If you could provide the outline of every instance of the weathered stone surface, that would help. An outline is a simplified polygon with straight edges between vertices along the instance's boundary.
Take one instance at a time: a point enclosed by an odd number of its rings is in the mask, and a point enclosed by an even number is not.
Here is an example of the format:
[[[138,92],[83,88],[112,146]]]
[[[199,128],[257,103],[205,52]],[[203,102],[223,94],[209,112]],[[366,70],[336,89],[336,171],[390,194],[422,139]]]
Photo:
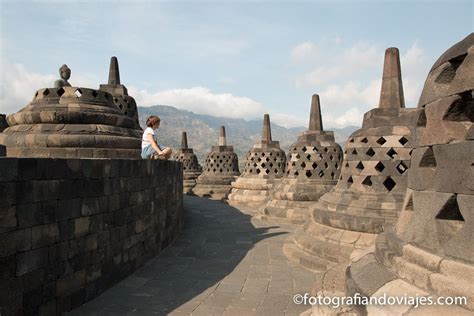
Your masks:
[[[299,136],[297,141],[291,145],[288,153],[285,177],[276,184],[271,193],[272,199],[268,202],[263,211],[263,218],[280,221],[285,220],[301,223],[310,218],[312,208],[317,200],[334,186],[339,178],[343,155],[341,147],[335,142],[333,132],[322,130],[322,122],[319,96],[315,94],[312,99],[309,128]]]
[[[394,231],[389,228],[379,236],[375,249],[376,264],[386,269],[386,275],[393,275],[418,291],[433,296],[467,297],[467,304],[456,306],[425,306],[418,309],[411,308],[403,311],[404,315],[416,315],[421,313],[438,314],[472,314],[474,310],[474,295],[472,275],[474,270],[473,219],[474,192],[471,184],[472,168],[474,161],[473,142],[468,133],[473,127],[473,97],[474,77],[472,77],[474,38],[472,33],[462,41],[445,52],[435,64],[429,74],[420,98],[419,107],[423,115],[417,124],[416,141],[409,178],[409,184],[403,209]],[[348,289],[357,289],[363,281],[352,278],[366,268],[351,264],[346,282]],[[390,290],[388,284],[381,284],[378,293],[399,293]],[[385,310],[368,307],[369,312],[385,312]]]
[[[295,231],[293,242],[300,252],[288,251],[287,253],[299,253],[295,261],[304,262],[329,262],[333,264],[347,264],[354,250],[360,251],[374,244],[376,234],[381,233],[386,225],[395,222],[402,208],[407,187],[411,155],[414,144],[414,133],[418,115],[418,109],[405,109],[402,85],[398,49],[390,48],[386,50],[379,107],[365,113],[362,128],[354,132],[347,140],[338,183],[327,193],[322,195],[312,208],[310,221]],[[329,264],[322,264],[323,269]],[[343,292],[343,288],[337,291]]]
[[[247,154],[244,173],[234,182],[232,182],[232,190],[228,196],[229,203],[233,205],[243,205],[259,207],[267,202],[270,197],[269,189],[273,187],[274,183],[283,177],[285,170],[286,160],[286,156],[284,151],[280,149],[279,142],[272,140],[271,132],[270,117],[265,113],[262,128],[262,136],[260,142],[254,145],[252,149]],[[259,184],[253,186],[254,182]]]
[[[219,200],[225,198],[231,189],[231,182],[240,174],[238,164],[238,157],[236,153],[234,153],[232,146],[228,146],[226,142],[225,127],[221,125],[218,145],[212,147],[210,153],[207,155],[202,174],[196,179],[196,184],[192,191],[196,195]]]
[[[181,164],[175,162],[148,160],[83,160],[0,158],[0,166],[12,166],[12,172],[0,172],[0,190],[8,195],[2,196],[0,210],[0,313],[5,315],[16,314],[59,314],[70,310],[93,298],[137,269],[161,251],[175,239],[183,225]]]
[[[7,117],[9,126],[0,135],[0,144],[7,146],[7,155],[11,157],[66,158],[78,157],[87,158],[139,158],[141,138],[141,132],[137,119],[125,115],[114,103],[115,98],[108,92],[61,84],[59,87],[41,89],[36,92],[32,101],[25,107],[18,112]]]
[[[202,168],[199,164],[197,156],[194,153],[193,149],[188,147],[187,132],[182,132],[182,139],[181,146],[176,152],[173,159],[182,163],[183,165],[183,192],[186,194],[192,194],[192,190],[196,183],[196,179],[202,172]]]

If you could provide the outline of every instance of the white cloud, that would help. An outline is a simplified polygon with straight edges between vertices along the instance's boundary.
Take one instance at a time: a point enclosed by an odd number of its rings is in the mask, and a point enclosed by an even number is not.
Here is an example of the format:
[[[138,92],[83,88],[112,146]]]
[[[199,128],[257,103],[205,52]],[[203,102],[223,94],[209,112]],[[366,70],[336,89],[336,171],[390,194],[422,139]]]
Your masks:
[[[287,114],[283,113],[270,113],[271,122],[287,128],[296,127],[303,127],[307,126],[309,122],[309,118],[304,118]]]
[[[138,105],[143,106],[148,106],[160,104],[172,105],[178,108],[188,110],[197,113],[223,117],[241,118],[246,119],[259,117],[266,111],[262,104],[250,98],[241,96],[236,96],[230,93],[223,93],[219,94],[213,93],[210,89],[203,87],[194,87],[187,89],[176,89],[154,92],[149,92],[146,90],[139,90],[131,86],[129,92],[136,100]]]
[[[313,43],[309,41],[302,43],[293,48],[291,52],[291,60],[294,62],[300,62],[306,60],[304,59],[312,58],[316,57],[318,55],[319,51],[318,47]]]
[[[345,51],[334,54],[330,48],[326,49],[324,48],[325,53],[318,57],[319,61],[324,61],[324,65],[319,65],[312,70],[297,77],[296,82],[297,87],[312,87],[333,82],[340,79],[345,79],[355,75],[361,75],[375,68],[380,65],[383,59],[383,54],[381,54],[375,45],[369,45],[365,43],[358,42]],[[299,47],[297,45],[292,52],[292,59],[293,57],[293,51]]]
[[[355,107],[351,108],[341,115],[336,116],[328,115],[323,116],[324,129],[329,129],[334,127],[341,128],[348,126],[361,126],[364,113],[358,108]]]

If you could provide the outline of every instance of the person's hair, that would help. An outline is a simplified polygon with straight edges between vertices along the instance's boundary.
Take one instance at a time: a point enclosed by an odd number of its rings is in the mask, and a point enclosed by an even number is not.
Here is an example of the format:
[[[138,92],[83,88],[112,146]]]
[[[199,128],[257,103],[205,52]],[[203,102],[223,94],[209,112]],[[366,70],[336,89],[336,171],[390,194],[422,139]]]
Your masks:
[[[146,121],[146,126],[149,127],[153,127],[153,126],[161,121],[160,117],[153,115],[151,116],[149,116]]]

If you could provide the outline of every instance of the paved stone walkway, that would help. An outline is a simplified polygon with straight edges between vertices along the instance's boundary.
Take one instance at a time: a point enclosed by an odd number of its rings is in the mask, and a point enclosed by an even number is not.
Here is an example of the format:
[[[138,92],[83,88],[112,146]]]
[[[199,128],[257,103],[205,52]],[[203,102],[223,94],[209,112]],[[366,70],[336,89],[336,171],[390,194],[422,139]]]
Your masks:
[[[204,198],[185,196],[185,226],[182,233],[176,241],[162,253],[133,274],[95,299],[73,311],[72,315],[220,315],[298,315],[309,307],[295,305],[292,301],[293,293],[309,293],[315,281],[315,274],[289,262],[282,252],[282,245],[289,232],[295,228],[290,225],[278,225],[252,218],[249,214],[223,203],[209,200]]]

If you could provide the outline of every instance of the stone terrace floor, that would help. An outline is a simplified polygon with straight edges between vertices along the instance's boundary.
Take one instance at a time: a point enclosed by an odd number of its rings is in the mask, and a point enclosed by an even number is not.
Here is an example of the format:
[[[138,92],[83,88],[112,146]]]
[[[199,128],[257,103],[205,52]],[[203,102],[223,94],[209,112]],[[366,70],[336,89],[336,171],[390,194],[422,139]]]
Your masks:
[[[315,280],[315,274],[288,261],[282,251],[284,241],[295,226],[276,224],[252,218],[248,212],[242,211],[221,202],[213,201],[204,198],[185,196],[185,226],[179,238],[158,256],[148,262],[140,269],[95,299],[72,311],[72,315],[237,315],[298,315],[310,307],[293,304],[293,294],[310,292]]]

